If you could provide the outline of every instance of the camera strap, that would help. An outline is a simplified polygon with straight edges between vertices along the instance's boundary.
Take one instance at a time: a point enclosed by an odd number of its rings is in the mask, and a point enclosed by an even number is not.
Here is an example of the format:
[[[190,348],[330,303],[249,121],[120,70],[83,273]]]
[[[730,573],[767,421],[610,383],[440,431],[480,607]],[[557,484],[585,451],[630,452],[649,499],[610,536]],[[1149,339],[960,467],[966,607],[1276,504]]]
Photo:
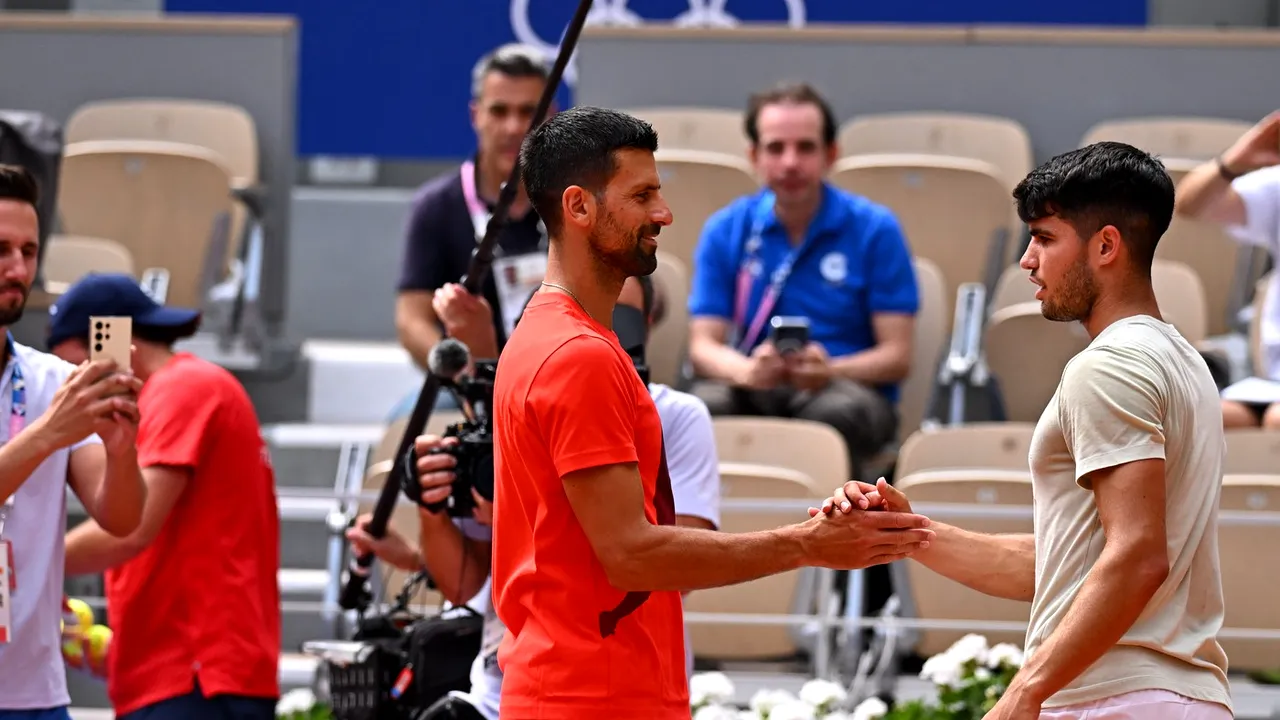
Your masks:
[[[794,266],[807,246],[807,241],[793,248],[784,260],[774,271],[754,316],[748,325],[746,317],[748,306],[756,278],[763,272],[763,262],[760,256],[764,227],[772,216],[775,203],[775,195],[770,192],[765,195],[754,208],[751,224],[751,231],[745,242],[737,279],[734,306],[734,324],[737,337],[737,349],[744,354],[749,353],[758,339],[777,302]]]

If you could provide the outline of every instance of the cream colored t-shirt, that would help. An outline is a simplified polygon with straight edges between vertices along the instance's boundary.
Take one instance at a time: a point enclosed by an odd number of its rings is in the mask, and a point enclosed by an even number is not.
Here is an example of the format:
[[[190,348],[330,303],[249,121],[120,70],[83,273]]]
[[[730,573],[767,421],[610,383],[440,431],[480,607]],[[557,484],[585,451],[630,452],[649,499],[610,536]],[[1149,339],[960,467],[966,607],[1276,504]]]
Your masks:
[[[1091,472],[1145,459],[1165,459],[1169,575],[1138,619],[1114,648],[1044,704],[1045,708],[1094,701],[1137,690],[1162,689],[1231,707],[1226,656],[1216,640],[1224,615],[1217,538],[1217,516],[1225,450],[1218,391],[1201,355],[1171,326],[1148,316],[1136,316],[1111,324],[1065,367],[1058,389],[1037,424],[1030,451],[1035,510],[1036,586],[1025,648],[1030,657],[1062,621],[1106,543],[1089,478]]]

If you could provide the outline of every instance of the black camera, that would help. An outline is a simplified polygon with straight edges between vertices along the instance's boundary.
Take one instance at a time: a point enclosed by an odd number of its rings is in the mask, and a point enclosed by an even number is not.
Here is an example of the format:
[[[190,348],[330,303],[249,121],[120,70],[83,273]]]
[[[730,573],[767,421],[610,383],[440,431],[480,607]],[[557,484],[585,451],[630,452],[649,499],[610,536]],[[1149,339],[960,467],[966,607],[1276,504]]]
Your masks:
[[[493,502],[495,481],[494,472],[492,409],[496,361],[476,361],[474,374],[447,386],[458,400],[466,419],[447,428],[443,436],[457,438],[457,443],[434,449],[432,454],[448,454],[456,457],[455,478],[450,496],[445,500],[431,504],[424,503],[421,498],[422,490],[417,471],[417,454],[413,445],[408,449],[401,484],[404,494],[417,504],[435,513],[446,509],[451,517],[470,517],[476,506],[472,493],[473,488],[485,501]]]
[[[630,357],[643,383],[647,386],[649,382],[649,370],[646,359],[647,320],[643,311],[627,305],[616,305],[613,314],[613,327],[620,344]]]

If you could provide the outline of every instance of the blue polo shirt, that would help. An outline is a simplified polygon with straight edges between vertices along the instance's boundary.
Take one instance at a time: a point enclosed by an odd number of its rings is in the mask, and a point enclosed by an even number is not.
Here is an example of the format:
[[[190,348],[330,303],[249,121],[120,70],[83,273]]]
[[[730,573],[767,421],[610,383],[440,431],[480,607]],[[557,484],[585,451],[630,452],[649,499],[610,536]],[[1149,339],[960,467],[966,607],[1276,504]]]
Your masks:
[[[689,302],[690,315],[734,320],[739,271],[747,257],[746,244],[757,226],[760,231],[758,262],[750,263],[753,279],[745,316],[748,325],[754,318],[776,269],[794,252],[799,252],[770,316],[804,316],[810,320],[810,334],[834,359],[874,347],[875,339],[871,318],[874,313],[916,314],[920,302],[911,251],[896,218],[887,208],[824,183],[822,205],[797,251],[773,210],[773,192],[767,189],[735,201],[709,218],[694,254]],[[897,402],[897,384],[879,387],[890,401]],[[767,323],[751,347],[768,338]]]

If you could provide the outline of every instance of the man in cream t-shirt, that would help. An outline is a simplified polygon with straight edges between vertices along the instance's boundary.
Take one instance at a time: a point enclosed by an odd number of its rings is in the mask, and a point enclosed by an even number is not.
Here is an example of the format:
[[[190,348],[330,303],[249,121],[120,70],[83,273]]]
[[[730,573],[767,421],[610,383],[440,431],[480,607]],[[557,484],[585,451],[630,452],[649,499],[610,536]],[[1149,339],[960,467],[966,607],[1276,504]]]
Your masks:
[[[1118,143],[1101,143],[1060,155],[1028,175],[1014,192],[1020,217],[1030,225],[1032,240],[1022,260],[1048,320],[1081,323],[1093,340],[1064,370],[1058,388],[1036,426],[1029,456],[1035,506],[1033,535],[984,535],[933,522],[935,542],[912,558],[952,579],[990,595],[1032,602],[1024,666],[985,720],[1105,720],[1226,720],[1232,717],[1226,656],[1215,639],[1224,619],[1217,537],[1217,515],[1225,449],[1218,392],[1203,357],[1170,325],[1162,322],[1149,275],[1156,244],[1170,223],[1174,202],[1173,184],[1160,163],[1136,148]],[[850,500],[901,511],[910,507],[904,495],[881,481],[877,486],[849,483],[822,507],[853,511]]]

